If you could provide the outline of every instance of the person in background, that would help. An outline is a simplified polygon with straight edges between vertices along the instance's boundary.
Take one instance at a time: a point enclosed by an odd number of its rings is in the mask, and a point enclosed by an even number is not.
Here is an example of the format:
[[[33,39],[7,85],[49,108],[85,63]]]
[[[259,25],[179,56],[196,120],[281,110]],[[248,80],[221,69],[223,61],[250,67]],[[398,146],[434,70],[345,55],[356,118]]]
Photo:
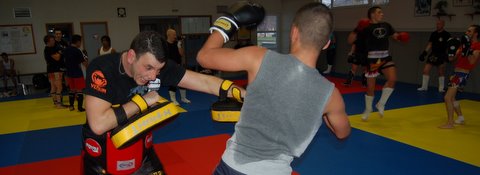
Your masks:
[[[75,98],[77,101],[77,108],[80,113],[86,110],[83,107],[83,101],[84,97],[82,92],[85,87],[85,81],[81,67],[81,65],[87,68],[88,61],[83,53],[80,48],[82,43],[82,37],[79,35],[72,35],[71,45],[64,50],[64,54],[66,67],[66,79],[68,83],[69,89],[69,107],[70,111],[75,110],[74,105]]]
[[[446,62],[448,61],[447,48],[447,40],[451,37],[450,33],[444,30],[445,22],[440,19],[436,21],[436,30],[433,32],[431,34],[426,47],[419,57],[419,60],[423,62],[426,60],[423,71],[421,87],[416,90],[420,91],[424,91],[428,90],[429,79],[430,77],[429,75],[432,67],[435,66],[438,70],[438,92],[444,92],[445,76],[445,72]]]
[[[105,35],[101,37],[101,42],[102,46],[98,49],[98,54],[99,56],[112,53],[116,53],[116,51],[111,45],[111,40],[109,36],[107,35]]]
[[[454,48],[455,56],[448,58],[453,60],[456,56],[457,60],[455,66],[454,72],[450,79],[447,90],[444,97],[447,114],[447,122],[438,128],[445,129],[453,129],[455,124],[465,124],[465,120],[462,114],[460,104],[456,99],[457,92],[461,91],[465,85],[470,73],[476,66],[480,57],[480,43],[479,39],[480,25],[470,25],[461,40],[461,44],[458,50]],[[454,112],[457,112],[458,118],[454,121]]]
[[[176,31],[173,29],[168,29],[166,33],[167,38],[165,43],[166,45],[166,56],[169,60],[174,62],[179,65],[185,65],[185,61],[182,59],[184,56],[184,50],[182,40],[178,40]],[[185,103],[191,103],[191,102],[186,96],[186,89],[175,87],[177,86],[170,86],[168,90],[170,98],[171,101],[177,105],[179,105],[178,101],[176,99],[176,95],[177,89],[181,89],[180,90],[181,101]]]
[[[44,56],[47,66],[47,70],[48,76],[50,83],[50,96],[52,97],[54,104],[57,108],[66,108],[62,103],[62,93],[63,87],[62,85],[65,63],[61,54],[61,48],[55,45],[55,38],[49,34],[44,37],[44,42],[46,45],[44,49]]]
[[[389,39],[390,37],[395,40],[403,42],[408,42],[409,38],[409,34],[405,32],[396,32],[392,26],[388,23],[383,21],[384,14],[382,10],[379,6],[374,6],[369,8],[367,14],[370,20],[370,24],[360,32],[365,36],[364,43],[366,47],[367,59],[367,72],[365,76],[367,77],[367,92],[365,96],[365,109],[362,115],[362,121],[366,121],[372,111],[372,107],[376,83],[376,79],[381,73],[385,76],[386,82],[382,90],[381,96],[378,102],[375,106],[382,118],[384,115],[384,109],[387,101],[394,90],[395,83],[397,78],[396,68],[389,51]]]
[[[351,68],[349,72],[348,71],[348,76],[346,82],[342,83],[346,86],[351,86],[352,82],[357,71],[358,67],[362,67],[366,68],[367,66],[366,62],[367,60],[366,56],[367,58],[366,47],[364,41],[365,37],[363,33],[362,34],[363,29],[369,25],[370,25],[370,23],[369,19],[362,19],[358,21],[357,25],[353,31],[349,33],[349,35],[347,39],[347,42],[351,45],[351,49],[349,53],[348,54],[347,62],[351,64]],[[361,82],[363,87],[367,87],[367,81],[365,76],[365,72],[362,73],[362,78]]]
[[[9,91],[8,90],[7,87],[8,83],[7,79],[11,79],[12,82],[14,86],[13,95],[16,95],[17,93],[18,86],[17,83],[17,75],[15,67],[15,63],[14,60],[9,58],[7,53],[3,52],[1,54],[2,60],[0,72],[1,78],[3,75],[3,80],[5,92]]]
[[[336,58],[336,36],[334,32],[332,32],[329,37],[330,40],[330,44],[326,50],[327,66],[327,68],[324,72],[323,70],[323,74],[329,74],[332,70],[333,65]]]

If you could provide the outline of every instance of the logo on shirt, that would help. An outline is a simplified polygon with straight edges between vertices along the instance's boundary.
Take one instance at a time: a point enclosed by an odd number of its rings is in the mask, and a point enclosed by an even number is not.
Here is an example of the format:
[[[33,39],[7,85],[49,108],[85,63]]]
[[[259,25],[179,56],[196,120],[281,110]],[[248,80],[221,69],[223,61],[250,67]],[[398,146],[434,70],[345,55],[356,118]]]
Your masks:
[[[152,134],[150,133],[151,134],[147,134],[145,138],[145,146],[146,148],[150,148],[152,146],[153,140]]]
[[[93,72],[91,78],[92,79],[91,88],[97,91],[105,94],[106,93],[106,89],[105,88],[107,84],[107,80],[106,80],[104,75],[103,74],[100,70],[97,70]]]
[[[94,157],[97,157],[101,155],[102,153],[102,148],[101,148],[99,143],[93,139],[89,138],[85,140],[85,147],[88,154]]]
[[[387,33],[386,29],[382,27],[377,27],[379,28],[375,28],[372,33],[374,37],[381,39],[379,38],[383,38],[385,37]]]

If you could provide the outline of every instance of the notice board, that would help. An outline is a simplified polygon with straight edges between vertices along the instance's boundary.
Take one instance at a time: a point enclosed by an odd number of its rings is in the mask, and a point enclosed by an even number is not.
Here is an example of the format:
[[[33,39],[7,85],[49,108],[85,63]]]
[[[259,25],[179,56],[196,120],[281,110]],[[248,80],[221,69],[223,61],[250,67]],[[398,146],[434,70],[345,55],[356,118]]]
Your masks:
[[[21,54],[36,54],[35,40],[34,39],[33,28],[31,24],[20,24],[18,25],[0,25],[0,53],[5,52],[10,55]]]

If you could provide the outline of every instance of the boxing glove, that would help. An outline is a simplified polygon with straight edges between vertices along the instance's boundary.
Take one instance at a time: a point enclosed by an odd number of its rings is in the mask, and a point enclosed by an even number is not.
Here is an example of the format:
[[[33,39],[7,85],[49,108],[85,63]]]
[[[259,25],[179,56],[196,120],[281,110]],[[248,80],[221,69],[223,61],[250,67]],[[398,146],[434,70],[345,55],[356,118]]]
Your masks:
[[[399,32],[397,39],[400,41],[405,43],[409,41],[410,38],[409,33],[405,32]]]
[[[447,52],[449,57],[451,57],[455,56],[457,50],[461,43],[460,42],[457,38],[449,38],[447,41]]]
[[[425,57],[426,57],[428,53],[425,51],[424,51],[420,54],[419,59],[421,62],[425,61]]]
[[[244,26],[248,28],[252,28],[262,22],[265,15],[264,8],[259,4],[247,1],[238,1],[229,8],[225,15],[218,18],[210,29],[210,34],[215,30],[221,33],[224,39],[224,44],[228,41],[239,28]]]
[[[470,48],[471,44],[470,39],[467,35],[465,35],[461,37],[460,40],[462,48],[462,52],[461,53],[463,57],[465,57],[469,55],[470,53]]]
[[[370,25],[370,20],[366,18],[362,18],[364,19],[359,20],[357,24],[357,27],[354,29],[358,32],[360,32],[364,29]]]

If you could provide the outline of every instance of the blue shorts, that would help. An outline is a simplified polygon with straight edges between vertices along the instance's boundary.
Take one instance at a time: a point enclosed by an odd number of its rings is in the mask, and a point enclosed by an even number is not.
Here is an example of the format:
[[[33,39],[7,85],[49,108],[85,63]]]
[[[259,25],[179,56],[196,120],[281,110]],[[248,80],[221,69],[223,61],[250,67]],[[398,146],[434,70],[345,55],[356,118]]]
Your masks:
[[[454,88],[463,88],[466,84],[466,80],[468,79],[469,75],[469,73],[459,72],[454,72],[454,73],[451,77],[450,75],[450,80],[448,86]]]
[[[222,160],[221,160],[215,169],[213,173],[213,175],[246,175],[235,170],[229,166]]]

